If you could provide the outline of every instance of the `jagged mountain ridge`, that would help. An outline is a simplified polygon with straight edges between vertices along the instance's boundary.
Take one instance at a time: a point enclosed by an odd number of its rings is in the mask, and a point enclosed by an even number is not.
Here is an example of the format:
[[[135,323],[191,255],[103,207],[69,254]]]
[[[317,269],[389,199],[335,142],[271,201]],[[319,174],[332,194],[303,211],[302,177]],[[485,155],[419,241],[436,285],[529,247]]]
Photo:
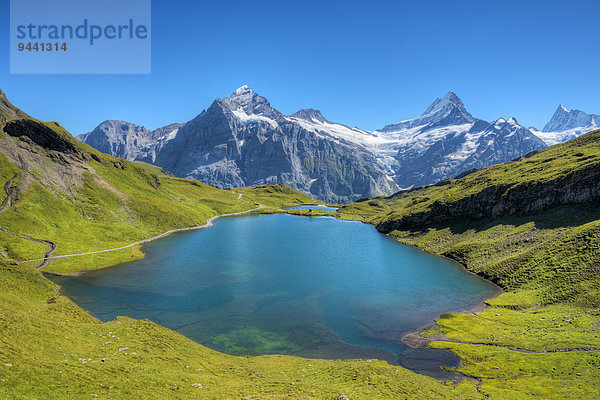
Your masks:
[[[557,109],[553,117],[544,127],[543,132],[555,132],[564,131],[580,127],[591,126],[597,126],[600,122],[600,115],[588,114],[579,110],[568,110],[562,103]]]
[[[548,145],[552,145],[574,139],[575,138],[600,127],[600,115],[588,114],[580,110],[569,110],[563,104],[559,105],[550,121],[544,127],[542,131],[533,130],[534,133],[543,140]]]
[[[174,123],[155,130],[149,130],[144,127],[135,125],[131,123],[123,121],[107,120],[102,123],[92,131],[81,135],[77,135],[77,139],[103,152],[125,158],[131,160],[143,159],[153,162],[156,157],[156,152],[160,150],[164,144],[175,137],[179,129],[183,124]]]
[[[501,118],[492,123],[472,117],[460,99],[454,92],[449,92],[445,97],[436,99],[421,116],[384,127],[376,132],[388,141],[384,146],[388,154],[392,154],[396,161],[394,179],[400,187],[407,188],[434,183],[443,179],[454,177],[469,169],[479,168],[507,161],[536,150],[546,147],[544,143],[525,127],[520,126],[514,118],[507,120]]]
[[[399,122],[399,123],[388,125],[378,131],[385,133],[388,136],[401,133],[414,128],[418,128],[422,131],[433,129],[439,126],[473,124],[476,120],[466,109],[463,103],[457,95],[453,92],[449,92],[442,98],[437,98],[425,111],[422,115],[416,118]]]
[[[267,99],[260,96],[247,86],[242,86],[229,97],[215,100],[211,106],[179,129],[175,137],[165,144],[153,162],[178,176],[194,178],[219,187],[230,187],[276,183],[281,183],[291,186],[321,199],[333,202],[345,202],[369,194],[374,195],[389,194],[396,190],[396,186],[377,165],[374,155],[345,141],[333,140],[314,130],[306,128],[299,120],[316,116],[320,123],[326,121],[322,115],[308,112],[292,117],[287,117],[271,106]]]
[[[93,136],[79,136],[81,140],[113,155],[155,163],[178,176],[196,178],[219,187],[226,187],[277,182],[287,184],[315,197],[330,201],[345,201],[385,194],[396,189],[432,184],[440,180],[457,176],[465,171],[511,160],[548,146],[547,142],[539,138],[539,131],[523,127],[513,118],[501,118],[491,123],[472,116],[456,93],[451,92],[433,102],[421,116],[389,125],[375,131],[368,131],[329,121],[316,109],[304,109],[287,116],[272,107],[267,99],[258,95],[249,86],[243,86],[227,97],[215,100],[209,108],[171,134],[168,140],[152,140],[152,133],[130,127],[123,131],[126,138],[114,140],[112,146],[91,143]]]

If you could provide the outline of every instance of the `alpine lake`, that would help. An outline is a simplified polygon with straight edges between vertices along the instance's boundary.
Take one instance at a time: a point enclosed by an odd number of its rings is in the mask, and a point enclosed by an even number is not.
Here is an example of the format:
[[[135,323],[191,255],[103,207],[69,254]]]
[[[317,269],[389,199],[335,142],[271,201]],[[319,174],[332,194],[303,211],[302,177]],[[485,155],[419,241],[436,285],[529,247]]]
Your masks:
[[[498,287],[465,271],[456,263],[401,244],[360,222],[339,220],[329,217],[307,217],[278,214],[217,219],[212,227],[195,231],[180,232],[144,245],[145,259],[73,277],[48,276],[63,287],[63,293],[100,320],[107,321],[119,316],[150,319],[212,349],[235,355],[287,354],[311,358],[342,359],[381,359],[436,378],[453,379],[457,374],[441,370],[440,366],[456,367],[460,360],[449,351],[408,347],[401,340],[404,335],[432,325],[435,318],[446,312],[469,310],[498,293]],[[336,210],[321,206],[303,206],[298,208]]]

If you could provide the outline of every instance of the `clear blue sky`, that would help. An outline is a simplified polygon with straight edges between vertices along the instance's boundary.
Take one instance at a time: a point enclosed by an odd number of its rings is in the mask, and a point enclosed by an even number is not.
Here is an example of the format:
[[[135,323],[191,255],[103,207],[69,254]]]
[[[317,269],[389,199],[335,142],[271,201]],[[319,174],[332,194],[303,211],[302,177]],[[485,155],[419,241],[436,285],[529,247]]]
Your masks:
[[[370,129],[419,115],[435,99],[454,89],[474,116],[488,120],[513,116],[523,125],[542,128],[559,104],[600,114],[600,31],[598,27],[600,4],[597,0],[581,1],[389,1],[205,1],[153,0],[152,45],[152,75],[9,75],[8,28],[9,0],[0,0],[0,61],[0,86],[17,106],[39,119],[59,121],[74,134],[86,132],[105,119],[122,119],[153,128],[173,122],[185,122],[207,108],[215,98],[226,96],[243,84],[249,84],[282,112],[288,114],[307,107],[318,108],[331,120]]]

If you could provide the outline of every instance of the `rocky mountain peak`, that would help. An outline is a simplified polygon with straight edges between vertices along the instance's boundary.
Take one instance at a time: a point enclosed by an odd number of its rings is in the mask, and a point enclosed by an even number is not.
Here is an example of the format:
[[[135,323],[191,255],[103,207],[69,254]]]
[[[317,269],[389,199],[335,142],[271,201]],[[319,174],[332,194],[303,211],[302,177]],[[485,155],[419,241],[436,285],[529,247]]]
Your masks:
[[[466,112],[465,106],[461,100],[454,91],[450,91],[442,98],[437,98],[427,109],[422,115],[432,114],[441,112],[446,111],[451,108],[457,108]]]
[[[102,123],[98,125],[97,129],[106,130],[111,128],[115,128],[122,131],[126,131],[130,128],[135,128],[138,130],[146,131],[146,128],[142,126],[137,126],[134,124],[126,121],[118,120],[107,120],[102,122]]]
[[[235,90],[228,98],[227,98],[231,104],[243,107],[250,105],[256,97],[259,97],[249,85],[245,85]]]
[[[500,130],[505,130],[511,132],[517,130],[521,130],[529,132],[529,129],[525,128],[524,126],[520,125],[515,117],[510,117],[508,120],[502,117],[501,117],[492,124],[488,126],[487,131]]]
[[[501,146],[494,151],[499,154],[505,151],[510,151],[514,155],[522,155],[534,150],[538,150],[547,147],[543,140],[542,140],[525,127],[519,124],[516,118],[512,117],[507,120],[503,118],[500,118],[486,128],[480,139],[488,140],[488,135],[499,135],[497,144]],[[514,143],[501,143],[504,140],[510,140]],[[510,160],[506,158],[504,161]],[[504,136],[504,139],[499,138]]]
[[[553,116],[543,129],[543,132],[557,132],[580,128],[594,128],[600,125],[600,115],[588,114],[580,110],[569,110],[564,105],[560,104],[557,108]]]
[[[425,131],[445,126],[472,124],[476,122],[475,118],[467,111],[461,99],[457,96],[455,92],[450,91],[444,97],[436,99],[425,111],[422,115],[416,118],[399,122],[399,123],[386,126],[379,131],[384,132],[394,132],[421,127],[421,131]]]
[[[325,122],[327,121],[320,111],[318,110],[313,109],[309,108],[310,109],[302,109],[291,115],[291,117],[302,119],[309,121],[320,122]]]
[[[232,97],[235,96],[239,96],[244,95],[250,93],[254,93],[253,89],[249,86],[247,85],[243,85],[237,89],[232,93]]]
[[[275,120],[282,118],[282,114],[271,106],[267,99],[257,94],[252,88],[247,85],[244,85],[233,92],[229,97],[223,98],[217,101],[221,105],[233,112],[238,118],[244,118],[255,115],[268,117]]]
[[[175,123],[153,130],[149,130],[143,126],[139,126],[126,121],[114,120],[106,120],[97,126],[93,131],[76,136],[79,141],[86,143],[99,150],[117,157],[122,157],[129,160],[142,160],[148,162],[154,162],[155,151],[169,141],[175,138],[179,129],[183,125]]]
[[[553,120],[555,122],[559,120],[563,120],[569,116],[570,110],[566,108],[563,104],[560,104],[555,111],[552,118],[548,123],[546,126],[550,124],[551,124]]]
[[[0,88],[0,99],[6,99],[6,96],[2,90]]]
[[[473,116],[469,113],[461,100],[455,93],[451,91],[446,94],[443,98],[437,98],[425,112],[423,115],[416,119],[424,123],[428,124],[428,128],[436,128],[441,126],[458,125],[466,124],[475,122]]]

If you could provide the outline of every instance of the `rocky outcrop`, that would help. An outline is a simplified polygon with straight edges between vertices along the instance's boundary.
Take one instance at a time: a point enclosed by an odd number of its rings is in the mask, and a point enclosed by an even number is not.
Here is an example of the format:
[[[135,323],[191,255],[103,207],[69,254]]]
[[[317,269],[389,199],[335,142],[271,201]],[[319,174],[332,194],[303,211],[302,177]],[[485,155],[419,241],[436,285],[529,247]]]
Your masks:
[[[11,104],[2,90],[0,90],[0,125],[5,123],[13,119],[22,118],[26,118],[29,116],[19,109],[15,107]]]
[[[28,140],[46,149],[68,154],[74,154],[79,152],[79,150],[74,144],[71,139],[58,134],[46,125],[32,120],[23,119],[8,122],[3,128],[4,132],[11,136]]]

